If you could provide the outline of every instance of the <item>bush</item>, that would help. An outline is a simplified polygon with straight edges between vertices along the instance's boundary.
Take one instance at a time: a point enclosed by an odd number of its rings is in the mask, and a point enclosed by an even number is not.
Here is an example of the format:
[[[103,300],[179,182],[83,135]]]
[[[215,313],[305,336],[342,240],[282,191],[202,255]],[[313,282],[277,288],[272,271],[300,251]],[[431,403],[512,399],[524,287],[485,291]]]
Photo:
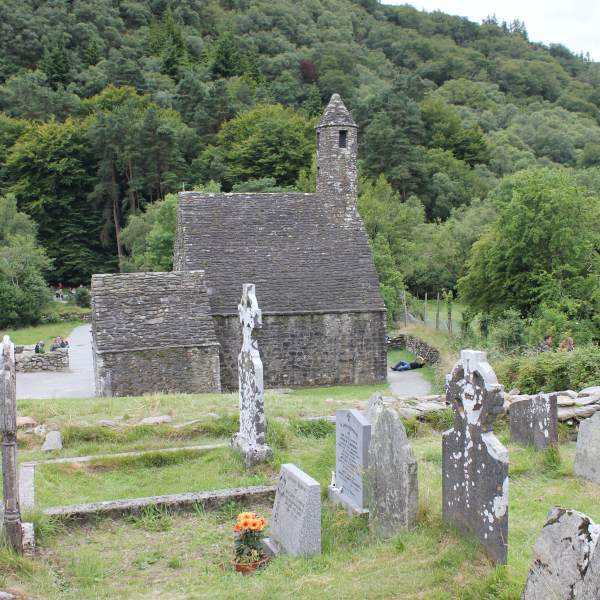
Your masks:
[[[18,286],[13,284],[10,279],[0,275],[0,328],[19,327],[38,324],[41,318],[41,308],[46,300],[46,286],[40,274],[32,270],[21,277]]]
[[[506,389],[517,387],[524,393],[530,394],[565,390],[570,389],[577,391],[600,383],[600,348],[593,346],[589,346],[570,352],[561,351],[530,354],[507,358],[494,365],[494,369],[500,382],[504,384]]]
[[[75,300],[76,305],[82,308],[91,308],[91,295],[86,288],[81,287],[76,289]]]
[[[60,316],[56,313],[51,313],[47,316],[46,321],[46,323],[51,324],[57,324],[61,322],[61,320]]]

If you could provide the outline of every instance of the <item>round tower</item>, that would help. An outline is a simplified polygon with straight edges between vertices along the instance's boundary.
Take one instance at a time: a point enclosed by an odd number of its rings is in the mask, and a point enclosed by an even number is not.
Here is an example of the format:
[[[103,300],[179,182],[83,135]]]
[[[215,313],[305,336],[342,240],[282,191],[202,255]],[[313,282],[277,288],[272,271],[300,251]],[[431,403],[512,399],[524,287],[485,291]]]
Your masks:
[[[317,166],[316,183],[316,191],[325,209],[333,220],[341,224],[349,225],[357,218],[357,126],[338,94],[334,94],[331,99],[316,127]]]

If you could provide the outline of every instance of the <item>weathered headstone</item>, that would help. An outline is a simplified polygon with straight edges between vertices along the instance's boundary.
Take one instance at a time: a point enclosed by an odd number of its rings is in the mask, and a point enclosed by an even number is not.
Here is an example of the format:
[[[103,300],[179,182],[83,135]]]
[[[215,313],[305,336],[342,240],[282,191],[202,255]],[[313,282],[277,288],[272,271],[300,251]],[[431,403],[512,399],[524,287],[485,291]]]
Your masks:
[[[596,412],[592,417],[584,420],[580,422],[577,441],[575,459],[573,470],[573,475],[580,476],[594,481],[600,484],[600,412]]]
[[[494,561],[505,564],[507,559],[508,525],[508,473],[509,461],[508,452],[493,434],[493,423],[498,414],[503,412],[503,386],[498,383],[493,370],[487,362],[487,353],[463,349],[461,357],[447,378],[447,401],[453,408],[455,419],[453,428],[443,434],[442,474],[443,478],[443,518],[445,522],[455,522],[460,530],[466,533],[473,532],[486,551]]]
[[[62,450],[62,440],[60,431],[52,431],[47,434],[44,444],[41,449],[42,452],[50,452],[56,450]]]
[[[591,595],[599,582],[598,577],[592,568],[592,562],[597,563],[597,558],[593,561],[593,555],[598,553],[597,546],[600,529],[590,518],[580,512],[555,506],[548,514],[547,521],[535,544],[529,573],[522,596],[522,600],[569,600],[574,599],[597,600],[598,595]]]
[[[281,468],[270,526],[270,537],[264,541],[266,554],[273,555],[282,552],[294,555],[309,556],[321,553],[321,486],[317,481],[292,464],[283,464]]]
[[[368,484],[370,517],[376,528],[385,533],[391,535],[413,524],[418,517],[418,492],[417,461],[408,440],[406,432],[397,411],[387,408],[381,413],[373,430],[369,447],[367,479]]]
[[[363,514],[368,513],[368,506],[366,501],[364,485],[364,476],[368,468],[368,450],[371,437],[371,426],[358,409],[344,409],[336,411],[336,464],[335,485],[328,486],[328,495],[331,501],[335,504],[341,503],[351,514]]]
[[[380,392],[374,392],[371,396],[367,401],[363,410],[362,409],[362,414],[371,425],[372,431],[375,426],[379,417],[383,411],[384,407],[383,400],[382,396]]]
[[[272,455],[272,450],[265,443],[265,428],[263,366],[258,349],[256,334],[257,330],[262,324],[262,313],[258,306],[254,284],[244,284],[241,302],[238,306],[238,311],[241,324],[243,338],[241,351],[238,358],[240,431],[232,436],[232,448],[240,452],[243,461],[247,468],[264,461]]]
[[[558,444],[558,422],[557,399],[556,394],[540,394],[526,400],[517,401],[510,403],[510,441],[518,443],[533,446],[538,450],[544,450],[550,446]]]
[[[4,336],[3,341],[0,345],[0,371],[1,375],[0,388],[0,424],[2,463],[3,495],[3,533],[10,547],[21,554],[22,550],[22,533],[19,492],[18,463],[17,454],[16,391],[14,345],[8,336]]]

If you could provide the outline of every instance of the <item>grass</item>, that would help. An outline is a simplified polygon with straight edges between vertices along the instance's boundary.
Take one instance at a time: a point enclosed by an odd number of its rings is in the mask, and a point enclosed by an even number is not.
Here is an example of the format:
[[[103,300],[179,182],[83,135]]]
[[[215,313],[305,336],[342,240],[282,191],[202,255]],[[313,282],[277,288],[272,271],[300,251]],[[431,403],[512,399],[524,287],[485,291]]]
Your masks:
[[[49,350],[52,340],[56,337],[60,337],[63,339],[68,339],[74,328],[86,324],[81,321],[75,322],[62,322],[55,324],[46,324],[33,327],[29,327],[18,329],[8,329],[0,331],[0,337],[9,335],[13,343],[26,345],[35,344],[41,340],[45,341],[47,351]]]

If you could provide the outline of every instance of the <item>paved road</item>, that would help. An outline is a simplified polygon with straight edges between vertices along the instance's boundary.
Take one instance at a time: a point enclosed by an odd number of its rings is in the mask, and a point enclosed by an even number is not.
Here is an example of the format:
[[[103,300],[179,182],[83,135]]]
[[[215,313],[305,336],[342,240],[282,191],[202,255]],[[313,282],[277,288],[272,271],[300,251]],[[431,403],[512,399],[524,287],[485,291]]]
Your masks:
[[[431,389],[431,385],[423,379],[422,374],[417,370],[404,371],[400,372],[392,371],[388,366],[388,379],[393,395],[403,398],[412,397],[420,397],[428,395]]]
[[[82,398],[95,397],[95,388],[93,366],[91,325],[84,325],[74,329],[69,338],[69,350],[70,372],[17,373],[17,399],[64,397],[69,398]]]

